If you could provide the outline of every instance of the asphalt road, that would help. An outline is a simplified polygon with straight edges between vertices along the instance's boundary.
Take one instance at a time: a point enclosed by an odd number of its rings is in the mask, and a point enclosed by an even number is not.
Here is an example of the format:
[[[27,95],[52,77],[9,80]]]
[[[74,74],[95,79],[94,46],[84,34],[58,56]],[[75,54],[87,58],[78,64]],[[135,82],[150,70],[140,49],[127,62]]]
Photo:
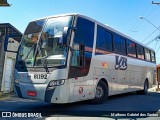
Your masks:
[[[139,117],[138,115],[138,118],[148,118],[149,114],[153,117],[159,114],[160,117],[159,109],[160,111],[160,93],[155,92],[151,91],[153,92],[150,92],[146,95],[138,95],[135,93],[130,93],[119,95],[109,97],[109,98],[105,103],[97,105],[93,105],[88,102],[88,101],[72,103],[68,104],[51,104],[39,101],[23,99],[17,98],[13,96],[9,98],[0,101],[0,111],[3,112],[5,111],[10,112],[15,112],[19,113],[20,112],[24,113],[28,112],[37,113],[41,113],[43,118],[47,117],[62,116],[67,116],[94,117],[100,117],[119,118],[123,117],[123,115],[127,115],[138,114],[145,113],[143,114],[147,116]]]

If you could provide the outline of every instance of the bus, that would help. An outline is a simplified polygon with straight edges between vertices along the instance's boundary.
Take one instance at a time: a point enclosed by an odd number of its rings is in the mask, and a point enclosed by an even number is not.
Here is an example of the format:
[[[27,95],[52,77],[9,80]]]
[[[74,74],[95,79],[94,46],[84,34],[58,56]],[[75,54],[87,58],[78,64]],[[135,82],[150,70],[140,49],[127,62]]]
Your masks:
[[[72,14],[66,14],[46,17],[32,21],[28,24],[21,41],[17,54],[14,73],[14,81],[15,93],[19,98],[39,100],[51,103],[68,103],[86,100],[89,100],[93,103],[99,104],[105,102],[109,96],[119,94],[130,92],[136,92],[139,94],[147,94],[148,88],[152,87],[155,79],[156,62],[154,50],[140,43],[120,32],[93,19],[83,15],[74,13]]]

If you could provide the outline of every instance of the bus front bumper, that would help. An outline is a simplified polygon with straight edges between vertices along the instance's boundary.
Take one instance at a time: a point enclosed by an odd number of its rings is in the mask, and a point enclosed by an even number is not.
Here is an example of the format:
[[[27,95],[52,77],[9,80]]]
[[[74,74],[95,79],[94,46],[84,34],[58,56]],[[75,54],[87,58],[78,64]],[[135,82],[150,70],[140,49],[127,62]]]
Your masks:
[[[19,98],[30,99],[39,100],[47,102],[51,102],[52,98],[52,97],[54,94],[55,88],[49,89],[47,88],[47,84],[36,84],[24,83],[20,82],[19,84],[15,84],[15,92],[16,96],[21,97]]]

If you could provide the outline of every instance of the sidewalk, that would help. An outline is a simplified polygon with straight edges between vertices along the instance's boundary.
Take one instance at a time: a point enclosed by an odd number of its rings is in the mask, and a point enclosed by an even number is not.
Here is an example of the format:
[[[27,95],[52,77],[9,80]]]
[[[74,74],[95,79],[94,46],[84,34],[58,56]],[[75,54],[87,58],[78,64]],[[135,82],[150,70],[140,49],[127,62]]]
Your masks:
[[[153,87],[148,89],[149,92],[159,92],[155,90],[157,89],[157,86],[157,85],[153,86]]]
[[[157,90],[157,85],[155,85],[151,88],[147,90],[150,92],[155,92],[160,93],[160,90]]]
[[[12,93],[4,93],[0,91],[0,100],[4,100],[11,97],[13,95],[13,91]]]

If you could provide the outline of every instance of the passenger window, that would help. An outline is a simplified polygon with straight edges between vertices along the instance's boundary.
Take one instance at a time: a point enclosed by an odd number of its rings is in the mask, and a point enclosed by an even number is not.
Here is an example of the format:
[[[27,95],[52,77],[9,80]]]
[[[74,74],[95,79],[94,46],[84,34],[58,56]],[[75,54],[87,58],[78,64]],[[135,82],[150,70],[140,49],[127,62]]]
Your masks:
[[[144,48],[142,46],[138,45],[137,46],[137,54],[139,59],[143,59],[144,61]]]
[[[132,57],[136,57],[136,44],[133,42],[129,40],[127,42],[127,49],[128,55]]]
[[[106,29],[100,26],[98,26],[97,29],[97,40],[96,47],[103,50],[107,50],[112,51],[112,34],[110,32],[106,31]]]
[[[151,56],[152,62],[156,62],[155,55],[155,54],[152,50],[151,52]]]
[[[149,51],[146,47],[145,50],[145,58],[147,61],[151,61],[150,50]]]
[[[77,29],[75,33],[74,42],[82,44],[88,47],[89,47],[93,48],[94,34],[94,23],[91,21],[87,20],[83,18],[80,18],[80,16],[77,20]]]
[[[126,50],[125,39],[117,35],[115,35],[114,38],[114,48],[116,52],[122,54],[126,55]]]

